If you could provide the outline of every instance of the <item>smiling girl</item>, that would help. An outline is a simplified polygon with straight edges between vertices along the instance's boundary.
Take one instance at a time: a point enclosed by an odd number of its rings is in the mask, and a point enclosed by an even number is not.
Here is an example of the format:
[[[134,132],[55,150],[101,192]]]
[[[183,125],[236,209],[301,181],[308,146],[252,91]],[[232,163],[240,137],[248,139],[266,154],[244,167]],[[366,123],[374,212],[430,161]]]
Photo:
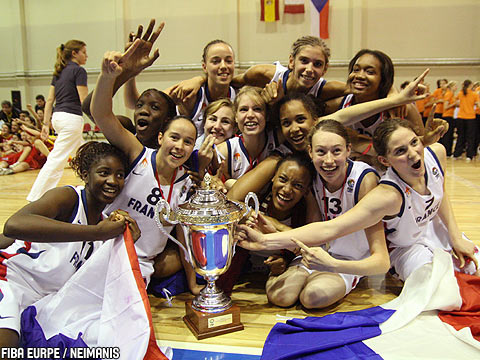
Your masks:
[[[25,206],[7,220],[4,229],[5,236],[18,239],[6,249],[0,252],[0,265],[2,272],[0,281],[0,347],[18,346],[18,335],[20,331],[20,314],[25,308],[41,298],[60,289],[63,285],[80,267],[104,241],[122,234],[128,222],[135,239],[139,237],[139,231],[134,221],[126,214],[121,216],[114,213],[107,219],[102,219],[102,212],[107,204],[111,204],[123,189],[127,160],[123,153],[108,143],[89,142],[80,147],[72,162],[72,167],[76,173],[84,182],[86,186],[69,186],[52,189],[45,193],[40,199]]]
[[[267,106],[261,96],[261,88],[246,86],[239,91],[234,103],[236,124],[241,134],[240,136],[229,139],[218,146],[218,151],[221,157],[227,161],[228,167],[227,174],[225,174],[227,178],[237,179],[255,167],[263,160],[268,157],[274,148],[279,145],[275,132],[271,130],[266,130],[267,120]]]
[[[155,256],[163,251],[167,242],[167,237],[158,227],[154,219],[155,207],[160,199],[164,198],[174,208],[186,201],[187,194],[192,184],[187,172],[183,166],[190,156],[193,150],[196,138],[196,127],[190,119],[180,116],[170,120],[158,134],[158,142],[160,146],[158,150],[147,148],[132,134],[123,127],[112,112],[112,95],[116,77],[122,72],[122,66],[141,43],[137,39],[124,54],[117,52],[107,52],[102,62],[102,71],[97,81],[97,86],[93,94],[91,111],[93,116],[107,139],[125,152],[129,159],[131,171],[127,174],[125,190],[122,194],[107,210],[122,209],[130,212],[142,230],[142,235],[135,245],[140,264],[140,268],[147,284],[154,270],[153,263]],[[198,292],[192,267],[184,264],[191,291]],[[164,229],[168,234],[172,229],[172,225],[164,225]],[[178,238],[183,239],[183,230],[177,231]]]
[[[267,64],[255,65],[248,69],[245,73],[238,75],[233,78],[232,83],[235,87],[241,87],[247,85],[260,87],[262,88],[269,84],[267,89],[270,99],[274,99],[273,102],[277,101],[284,95],[293,92],[299,92],[311,95],[322,100],[334,98],[345,94],[346,87],[344,83],[335,81],[327,81],[322,78],[327,71],[330,54],[330,50],[327,46],[324,41],[317,37],[311,36],[303,36],[295,41],[292,45],[291,52],[289,58],[288,67],[283,66],[278,61],[273,64]],[[175,90],[183,98],[188,99],[196,93],[205,80],[201,77],[197,77],[179,84]]]
[[[402,280],[407,279],[410,274],[423,265],[432,262],[434,249],[440,249],[451,252],[459,260],[455,267],[465,272],[478,274],[477,247],[465,238],[458,228],[444,185],[444,175],[446,160],[445,149],[440,143],[425,148],[408,121],[397,119],[389,119],[380,124],[374,135],[374,145],[379,159],[388,169],[377,187],[372,190],[350,210],[338,217],[325,222],[317,222],[286,232],[263,235],[245,226],[240,226],[246,236],[240,245],[249,249],[277,249],[293,247],[292,238],[297,239],[309,246],[317,246],[375,225],[383,219],[386,230],[386,237],[389,242],[391,263]],[[318,252],[310,249],[308,254],[311,264],[331,264],[320,249]]]
[[[394,66],[389,56],[379,50],[362,49],[351,60],[349,64],[347,84],[350,94],[343,97],[327,101],[326,106],[326,114],[332,113],[340,109],[346,108],[355,104],[363,103],[374,100],[386,98],[393,84],[394,78]],[[386,112],[381,112],[356,123],[351,126],[354,130],[371,138],[375,129],[383,120],[389,116]],[[420,115],[414,104],[406,104],[407,113],[405,118],[410,121],[417,134],[423,135],[424,129]]]
[[[366,229],[346,236],[337,238],[329,243],[328,251],[323,254],[327,261],[320,266],[309,268],[303,264],[301,255],[294,259],[286,272],[277,277],[271,277],[267,285],[267,294],[271,302],[280,306],[292,306],[298,299],[305,308],[321,308],[332,304],[345,296],[357,285],[362,275],[369,275],[386,272],[389,267],[389,262],[382,224],[379,222]],[[377,185],[378,176],[370,166],[364,163],[348,160],[351,147],[346,129],[335,120],[325,120],[320,122],[313,128],[308,137],[309,147],[309,154],[317,173],[313,183],[313,191],[319,207],[321,218],[332,219],[349,210],[371,190]]]
[[[369,117],[379,112],[399,105],[408,103],[426,95],[416,95],[416,90],[418,85],[428,72],[426,71],[399,93],[387,98],[371,101],[342,109],[328,116],[318,118],[315,105],[309,96],[298,93],[289,94],[276,103],[274,109],[272,118],[277,121],[277,128],[279,127],[285,143],[275,148],[276,151],[284,155],[294,152],[305,152],[307,148],[306,138],[310,130],[317,121],[324,119],[337,120],[346,126]],[[273,176],[276,165],[279,160],[279,156],[270,156],[263,161],[252,171],[246,174],[231,188],[229,195],[232,199],[241,200],[249,191],[258,192],[268,183]],[[361,152],[369,145],[370,139],[352,136],[353,149]],[[438,127],[435,131],[442,130]]]
[[[236,92],[230,85],[234,75],[235,65],[235,57],[233,49],[226,41],[216,39],[210,42],[204,47],[202,57],[202,68],[205,75],[200,77],[200,81],[197,88],[192,92],[188,98],[184,98],[182,90],[177,85],[165,90],[177,105],[177,113],[191,118],[195,124],[198,134],[202,135],[204,131],[203,124],[205,107],[210,103],[221,98],[229,98],[232,102],[235,98]],[[127,83],[125,95],[125,102],[128,107],[132,107],[138,95],[134,78]]]

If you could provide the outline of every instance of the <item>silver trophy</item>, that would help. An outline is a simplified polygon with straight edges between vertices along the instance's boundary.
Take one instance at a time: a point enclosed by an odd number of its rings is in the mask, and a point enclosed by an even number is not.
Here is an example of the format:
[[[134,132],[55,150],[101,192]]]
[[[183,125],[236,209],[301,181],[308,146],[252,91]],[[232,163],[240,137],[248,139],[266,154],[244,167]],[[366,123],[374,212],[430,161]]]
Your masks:
[[[184,232],[186,243],[186,249],[180,242],[164,231],[168,237],[183,249],[186,259],[193,267],[196,272],[205,278],[207,285],[193,301],[192,306],[195,310],[205,313],[218,313],[229,309],[232,305],[231,299],[216,287],[215,282],[221,274],[225,273],[229,267],[235,250],[234,232],[236,224],[250,212],[248,202],[253,199],[257,215],[259,206],[257,195],[251,192],[245,197],[245,203],[227,200],[226,196],[221,192],[210,188],[210,176],[206,174],[204,180],[206,188],[197,190],[187,203],[180,205],[178,209],[172,211],[167,201],[163,199],[158,202],[155,216],[158,225],[163,231],[163,226],[159,217],[162,216],[165,221],[171,224],[180,224]]]

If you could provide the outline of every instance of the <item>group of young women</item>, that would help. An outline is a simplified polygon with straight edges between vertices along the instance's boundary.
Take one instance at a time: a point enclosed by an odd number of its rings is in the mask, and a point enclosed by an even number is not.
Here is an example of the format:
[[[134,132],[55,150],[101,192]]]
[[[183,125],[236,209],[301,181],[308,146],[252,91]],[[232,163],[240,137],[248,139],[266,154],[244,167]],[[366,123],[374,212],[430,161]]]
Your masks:
[[[76,106],[86,98],[93,118],[111,145],[90,143],[81,148],[73,163],[86,188],[57,188],[50,191],[15,214],[6,224],[4,236],[20,239],[0,254],[0,265],[6,274],[0,277],[0,309],[9,308],[12,315],[0,320],[0,346],[12,345],[18,341],[20,311],[40,297],[57,290],[100,244],[94,241],[109,239],[121,233],[127,223],[134,229],[138,239],[135,244],[141,271],[147,285],[152,277],[168,277],[183,267],[190,291],[195,294],[202,290],[192,268],[167,240],[173,226],[165,222],[160,229],[155,222],[155,207],[162,197],[174,208],[186,202],[198,180],[208,171],[216,178],[216,183],[230,198],[242,200],[248,191],[255,191],[261,198],[263,212],[238,227],[239,246],[265,257],[271,271],[266,288],[269,301],[280,306],[290,306],[298,300],[307,308],[324,307],[340,299],[354,288],[362,276],[387,272],[391,264],[401,279],[406,279],[416,268],[431,261],[433,248],[455,252],[462,269],[469,258],[476,267],[476,247],[463,237],[457,226],[444,187],[445,149],[436,142],[447,129],[444,122],[428,119],[425,130],[418,113],[411,103],[426,96],[418,93],[420,83],[428,70],[400,92],[393,89],[393,66],[388,56],[379,51],[362,50],[350,62],[347,83],[329,82],[323,79],[329,61],[329,50],[321,40],[310,36],[301,37],[293,45],[287,69],[280,65],[258,65],[234,77],[235,56],[232,47],[222,40],[211,41],[203,51],[203,75],[163,91],[148,89],[139,95],[134,82],[135,76],[155,61],[159,51],[149,52],[164,27],[152,21],[144,33],[141,27],[130,39],[125,53],[109,51],[104,56],[95,90],[87,97],[85,83],[76,80]],[[44,117],[48,125],[53,99],[60,101],[62,75],[83,78],[80,66],[86,62],[85,44],[72,49],[67,65],[52,85]],[[125,83],[128,104],[135,104],[133,133],[125,128],[131,121],[112,114],[112,96]],[[76,111],[55,107],[53,122],[77,123]],[[237,258],[222,282],[226,290],[231,289],[244,261]],[[20,304],[15,294],[26,287],[19,274],[32,271],[38,273]],[[386,111],[401,106],[407,115],[405,120],[394,118]],[[60,270],[63,276],[52,284],[44,278]],[[31,226],[19,226],[19,219],[31,221]],[[177,228],[176,236],[184,243],[183,232]],[[354,160],[354,154],[371,163]],[[101,221],[102,211],[110,217]],[[56,262],[49,261],[50,255],[58,258]],[[477,272],[470,263],[468,271]],[[56,242],[39,245],[34,242]]]

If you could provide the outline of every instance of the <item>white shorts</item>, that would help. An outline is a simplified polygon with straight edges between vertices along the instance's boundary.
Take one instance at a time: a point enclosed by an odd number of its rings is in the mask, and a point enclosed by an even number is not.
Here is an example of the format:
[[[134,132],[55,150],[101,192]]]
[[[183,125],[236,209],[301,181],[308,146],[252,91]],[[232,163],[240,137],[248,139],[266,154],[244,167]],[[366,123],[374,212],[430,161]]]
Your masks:
[[[351,274],[341,273],[336,273],[342,278],[345,284],[346,290],[344,296],[350,293],[357,285],[363,276]],[[333,273],[326,269],[322,270],[320,266],[316,266],[316,268],[314,271],[301,263],[302,259],[302,256],[296,256],[291,262],[289,266],[297,266],[302,268],[310,274],[317,272],[328,272]]]
[[[419,243],[411,245],[413,246],[394,248],[390,254],[391,264],[401,280],[405,281],[411,273],[425,264],[432,262],[433,256],[433,249],[425,244],[417,244]],[[460,271],[469,274],[474,274],[476,270],[473,262],[471,262],[461,269],[459,267],[460,262],[454,258],[454,267],[455,271]],[[475,256],[480,263],[480,253],[478,247],[476,247],[476,252]],[[464,239],[471,241],[463,234],[462,234]]]
[[[25,308],[31,305],[43,297],[44,295],[36,292],[26,283],[22,285],[22,281],[17,281],[15,282],[10,279],[8,281],[0,280],[0,328],[5,328],[15,330],[20,335],[20,322],[21,314]]]

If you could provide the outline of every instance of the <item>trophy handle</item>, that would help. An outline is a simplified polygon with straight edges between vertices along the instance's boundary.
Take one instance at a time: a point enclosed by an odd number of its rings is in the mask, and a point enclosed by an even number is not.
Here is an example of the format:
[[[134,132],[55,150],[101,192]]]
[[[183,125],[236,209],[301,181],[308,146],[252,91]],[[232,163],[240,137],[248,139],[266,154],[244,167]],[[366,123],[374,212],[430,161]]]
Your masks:
[[[246,196],[244,201],[247,208],[247,212],[243,215],[246,215],[250,210],[249,206],[249,202],[252,198],[254,202],[254,207],[255,215],[257,216],[259,212],[259,201],[257,195],[253,192],[249,192]]]
[[[166,236],[180,247],[184,253],[184,257],[187,262],[194,266],[193,261],[189,253],[183,244],[171,235],[164,230],[163,224],[160,219],[160,213],[163,213],[164,220],[174,225],[178,224],[178,221],[172,221],[170,218],[171,209],[169,204],[166,200],[162,198],[157,204],[155,210],[155,220],[157,225],[160,229]],[[164,214],[162,210],[166,210],[166,214]]]

